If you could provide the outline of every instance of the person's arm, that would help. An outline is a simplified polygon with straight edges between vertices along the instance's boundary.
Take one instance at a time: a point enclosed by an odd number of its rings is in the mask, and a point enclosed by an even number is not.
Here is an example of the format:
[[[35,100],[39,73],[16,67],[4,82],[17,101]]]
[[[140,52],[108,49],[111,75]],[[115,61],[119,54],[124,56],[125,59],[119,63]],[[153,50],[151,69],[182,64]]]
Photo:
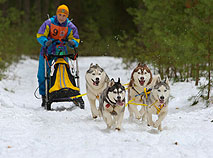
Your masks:
[[[49,18],[48,20],[47,20],[43,23],[38,31],[37,35],[37,39],[39,43],[43,46],[45,46],[45,43],[49,40],[47,38],[49,34],[50,24],[51,22]]]
[[[71,22],[68,23],[68,29],[69,27],[68,32],[67,36],[69,42],[70,39],[71,40],[75,43],[75,47],[78,47],[80,41],[77,27]]]

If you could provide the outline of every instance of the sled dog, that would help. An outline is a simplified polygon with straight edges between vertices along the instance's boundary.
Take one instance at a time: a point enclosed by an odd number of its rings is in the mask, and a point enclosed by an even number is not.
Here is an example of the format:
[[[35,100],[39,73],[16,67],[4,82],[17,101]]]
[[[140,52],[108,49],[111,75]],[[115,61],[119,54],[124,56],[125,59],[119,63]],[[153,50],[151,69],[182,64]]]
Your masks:
[[[162,82],[159,76],[155,84],[151,94],[150,93],[149,100],[149,105],[147,109],[147,121],[148,125],[150,125],[156,128],[161,131],[162,130],[161,123],[163,119],[164,119],[168,112],[168,105],[170,93],[170,89],[169,82],[168,78],[167,78],[163,81]],[[158,119],[154,122],[153,122],[152,118],[152,114],[156,114],[158,115]]]
[[[104,70],[97,64],[93,65],[93,63],[92,62],[89,68],[86,73],[85,77],[86,81],[86,86],[87,96],[90,104],[92,116],[93,118],[97,118],[97,117],[99,114],[99,112],[97,108],[96,107],[96,99],[99,99],[99,97],[102,92],[107,86],[109,82],[110,81],[108,76]]]
[[[136,119],[140,119],[142,116],[143,121],[145,120],[146,112],[146,101],[148,98],[143,95],[138,95],[144,92],[144,88],[148,89],[147,90],[152,88],[154,83],[157,79],[158,75],[153,77],[151,70],[150,70],[146,64],[141,64],[139,63],[138,65],[133,71],[131,75],[131,78],[128,87],[128,108],[130,115],[130,119],[132,119],[134,114]],[[136,104],[144,104],[144,106],[141,106],[141,108],[139,112],[138,107],[139,105],[134,105]]]
[[[124,114],[125,108],[125,94],[126,96],[125,88],[120,82],[120,78],[118,78],[118,82],[115,82],[114,79],[112,79],[107,87],[101,94],[99,101],[99,109],[102,117],[107,125],[107,128],[111,128],[114,125],[116,130],[120,130]]]

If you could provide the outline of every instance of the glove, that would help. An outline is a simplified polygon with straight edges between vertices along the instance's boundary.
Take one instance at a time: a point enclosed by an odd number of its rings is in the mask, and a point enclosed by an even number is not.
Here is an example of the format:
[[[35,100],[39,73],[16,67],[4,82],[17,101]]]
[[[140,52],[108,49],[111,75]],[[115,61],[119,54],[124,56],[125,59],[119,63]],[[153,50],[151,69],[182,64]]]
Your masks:
[[[70,59],[74,60],[74,56],[76,55],[72,54],[70,57]]]
[[[77,55],[73,54],[71,56],[70,54],[70,59],[75,60],[77,57],[78,59],[78,53]]]
[[[45,46],[49,47],[52,43],[52,40],[48,40],[45,44]]]
[[[69,40],[68,43],[69,46],[71,47],[75,47],[75,42],[73,40]]]

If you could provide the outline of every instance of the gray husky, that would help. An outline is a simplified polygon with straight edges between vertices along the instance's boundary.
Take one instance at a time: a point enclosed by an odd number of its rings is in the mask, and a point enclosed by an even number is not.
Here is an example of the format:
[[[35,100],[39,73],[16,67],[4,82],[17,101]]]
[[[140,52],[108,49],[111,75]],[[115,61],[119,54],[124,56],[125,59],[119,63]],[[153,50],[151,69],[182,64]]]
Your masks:
[[[148,125],[150,125],[156,128],[161,131],[162,129],[161,123],[162,121],[166,116],[168,112],[168,107],[170,92],[170,90],[169,81],[167,77],[164,81],[161,81],[160,76],[155,83],[154,88],[153,88],[151,93],[149,97],[149,105],[147,109],[147,121]],[[154,122],[153,122],[152,118],[152,114],[154,114],[158,115],[158,119]]]
[[[96,107],[96,99],[98,100],[100,95],[102,92],[107,86],[109,82],[110,81],[108,76],[104,70],[97,64],[93,65],[93,63],[92,62],[89,68],[86,73],[85,77],[86,81],[86,86],[87,96],[90,104],[91,110],[91,111],[93,118],[97,118],[98,115],[99,117],[99,112],[97,108]]]
[[[112,78],[108,86],[102,93],[99,100],[99,109],[102,116],[104,120],[107,125],[107,128],[112,128],[110,127],[115,126],[116,131],[121,129],[121,124],[123,119],[125,108],[125,94],[126,96],[125,87],[120,83],[120,79],[119,77],[118,82],[115,82]]]

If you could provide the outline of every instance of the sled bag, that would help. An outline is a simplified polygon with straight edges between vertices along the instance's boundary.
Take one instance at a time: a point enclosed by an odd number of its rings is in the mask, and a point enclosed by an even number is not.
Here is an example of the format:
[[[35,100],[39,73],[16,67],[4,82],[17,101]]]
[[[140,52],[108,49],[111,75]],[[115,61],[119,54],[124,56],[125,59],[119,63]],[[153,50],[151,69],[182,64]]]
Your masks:
[[[55,61],[53,76],[51,76],[51,80],[49,92],[50,94],[54,92],[56,92],[62,89],[70,90],[79,92],[79,88],[77,87],[76,86],[74,76],[72,75],[71,74],[68,63],[62,58],[58,58],[56,62]],[[73,96],[72,93],[71,96]]]

